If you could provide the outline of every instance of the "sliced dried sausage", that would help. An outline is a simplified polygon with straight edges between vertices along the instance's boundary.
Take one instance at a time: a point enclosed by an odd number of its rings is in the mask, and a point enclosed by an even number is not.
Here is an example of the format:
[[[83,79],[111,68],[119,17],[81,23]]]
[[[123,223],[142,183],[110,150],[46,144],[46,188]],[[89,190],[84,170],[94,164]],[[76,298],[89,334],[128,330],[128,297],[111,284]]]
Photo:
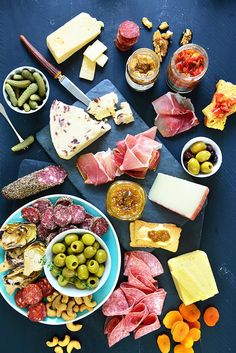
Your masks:
[[[36,304],[40,302],[42,300],[43,296],[42,290],[40,288],[37,284],[29,284],[28,286],[23,289],[22,293],[24,302],[28,305]]]
[[[105,218],[101,217],[97,217],[95,218],[94,218],[90,227],[90,230],[96,234],[96,235],[101,236],[105,233],[107,232],[108,228],[108,223]]]
[[[41,223],[43,227],[49,230],[54,230],[57,226],[54,221],[54,209],[52,208],[47,208],[41,216]]]
[[[30,206],[29,207],[25,207],[21,210],[21,214],[24,219],[32,223],[36,224],[40,222],[40,213],[38,209],[34,207]]]
[[[46,297],[52,294],[54,290],[54,289],[47,279],[46,278],[42,278],[38,281],[37,281],[36,285],[41,289],[43,297]]]
[[[16,292],[18,293],[15,294],[15,298],[14,298],[16,303],[18,307],[23,308],[25,308],[29,305],[25,302],[23,294],[23,289],[20,290]]]
[[[59,226],[60,227],[64,227],[71,223],[72,219],[72,216],[70,212],[69,207],[68,207],[61,205],[57,205],[54,209],[54,213],[53,217],[55,224]]]
[[[72,217],[72,219],[71,223],[75,224],[79,224],[83,222],[85,219],[86,213],[83,207],[79,205],[72,205],[68,207]]]
[[[30,305],[28,309],[28,318],[32,321],[36,322],[44,320],[44,318],[47,316],[46,305],[42,302],[32,305]]]

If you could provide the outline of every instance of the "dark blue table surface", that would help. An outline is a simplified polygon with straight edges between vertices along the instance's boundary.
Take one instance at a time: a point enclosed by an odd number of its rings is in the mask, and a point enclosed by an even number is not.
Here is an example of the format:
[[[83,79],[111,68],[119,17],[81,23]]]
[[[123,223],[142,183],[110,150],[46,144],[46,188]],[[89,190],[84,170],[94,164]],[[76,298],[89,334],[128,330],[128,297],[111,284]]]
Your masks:
[[[46,36],[67,21],[82,11],[89,13],[105,23],[105,28],[99,38],[108,46],[109,63],[102,69],[97,69],[95,80],[91,83],[79,79],[79,74],[83,49],[60,66],[64,73],[76,83],[83,91],[87,91],[104,78],[110,78],[148,125],[152,126],[155,115],[151,104],[152,100],[168,91],[165,80],[168,59],[177,47],[181,32],[187,27],[193,30],[195,43],[202,45],[208,52],[210,64],[206,76],[199,87],[190,96],[201,124],[188,132],[170,139],[161,139],[179,161],[181,150],[186,141],[195,136],[207,136],[214,139],[221,147],[223,154],[222,169],[214,176],[201,182],[210,187],[210,194],[205,216],[201,248],[207,252],[213,269],[220,293],[215,297],[203,303],[203,307],[213,304],[219,308],[221,315],[220,323],[213,329],[202,326],[202,352],[209,353],[236,352],[236,337],[235,332],[236,324],[236,263],[235,259],[236,245],[236,145],[235,141],[236,125],[236,116],[230,117],[224,132],[204,128],[202,110],[211,100],[217,82],[220,78],[236,83],[236,52],[235,48],[236,34],[235,18],[236,12],[236,2],[232,0],[159,0],[80,0],[1,0],[0,13],[0,83],[15,66],[30,65],[40,68],[24,49],[19,41],[19,34],[25,34],[40,51],[53,61],[45,43]],[[129,53],[121,53],[114,47],[113,40],[118,26],[123,20],[130,19],[140,23],[142,16],[148,16],[154,23],[154,29],[161,21],[168,20],[174,35],[167,59],[162,65],[160,77],[154,88],[145,93],[137,93],[127,85],[124,76],[124,67]],[[64,327],[57,328],[40,325],[35,326],[13,310],[4,300],[0,297],[0,351],[6,353],[48,352],[43,340],[56,333],[63,336]],[[0,122],[0,188],[16,178],[20,162],[26,158],[49,161],[48,156],[36,142],[28,151],[17,154],[11,153],[10,148],[16,141],[16,137],[1,117]],[[46,74],[50,82],[51,93],[48,102],[42,111],[33,115],[26,116],[15,113],[6,107],[8,113],[16,127],[24,137],[35,133],[48,123],[51,101],[56,98],[71,105],[75,99]],[[0,224],[12,212],[12,203],[0,197]],[[152,33],[141,27],[141,37],[135,48],[152,46]],[[148,336],[143,339],[144,345],[140,345],[140,351],[154,351],[153,347],[148,350]],[[95,349],[100,353],[108,351],[104,341],[101,337],[101,346]],[[90,322],[87,326],[91,332],[91,338],[99,332]],[[86,352],[92,353],[94,346],[88,343]],[[121,353],[118,346],[114,352]],[[2,93],[0,101],[4,103]],[[84,336],[81,331],[81,342]]]

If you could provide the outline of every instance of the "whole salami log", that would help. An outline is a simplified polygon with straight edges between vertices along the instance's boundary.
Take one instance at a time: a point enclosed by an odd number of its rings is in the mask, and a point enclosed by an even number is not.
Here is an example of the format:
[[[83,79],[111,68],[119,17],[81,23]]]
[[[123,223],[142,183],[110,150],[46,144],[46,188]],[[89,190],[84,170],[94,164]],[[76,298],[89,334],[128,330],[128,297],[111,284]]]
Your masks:
[[[66,172],[62,167],[52,165],[38,171],[32,173],[20,178],[8,185],[3,188],[2,191],[3,196],[9,199],[23,199],[41,192],[58,185],[62,184],[67,176]]]

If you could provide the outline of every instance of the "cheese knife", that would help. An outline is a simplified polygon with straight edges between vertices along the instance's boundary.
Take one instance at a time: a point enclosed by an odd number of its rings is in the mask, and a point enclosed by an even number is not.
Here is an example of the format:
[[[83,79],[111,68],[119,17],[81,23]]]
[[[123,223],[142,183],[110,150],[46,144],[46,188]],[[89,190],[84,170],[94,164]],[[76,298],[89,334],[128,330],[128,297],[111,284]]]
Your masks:
[[[61,85],[65,87],[72,95],[87,106],[88,106],[91,100],[68,78],[64,75],[62,74],[61,70],[60,70],[48,61],[36,48],[28,41],[24,35],[20,35],[20,39],[24,45],[33,57],[49,72],[54,79],[58,79]]]

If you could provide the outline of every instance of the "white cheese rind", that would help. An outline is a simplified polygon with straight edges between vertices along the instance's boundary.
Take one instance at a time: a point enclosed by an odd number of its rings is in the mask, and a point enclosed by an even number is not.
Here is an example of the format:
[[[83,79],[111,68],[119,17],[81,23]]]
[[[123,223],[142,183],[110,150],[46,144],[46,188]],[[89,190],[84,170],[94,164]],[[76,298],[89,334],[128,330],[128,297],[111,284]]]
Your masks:
[[[90,60],[94,62],[107,50],[107,48],[101,41],[97,40],[91,45],[89,46],[88,47],[83,54]]]
[[[93,81],[95,73],[96,66],[96,62],[93,62],[91,61],[86,57],[84,55],[80,71],[79,77],[83,79],[90,80],[88,81]]]
[[[108,56],[104,54],[100,55],[97,59],[96,62],[100,67],[104,67],[106,63],[108,60]]]
[[[207,187],[202,185],[161,173],[158,174],[151,188],[148,196],[150,200],[155,202],[160,205],[173,211],[189,219],[194,220],[198,214],[201,210],[206,200],[209,190]]]
[[[52,141],[58,156],[64,159],[70,159],[92,143],[112,128],[108,123],[102,121],[100,122],[93,119],[82,109],[74,106],[71,106],[55,100],[51,106],[50,115],[50,129]]]
[[[48,48],[54,57],[58,64],[63,62],[76,52],[95,38],[101,33],[101,28],[104,26],[102,22],[92,17],[88,14],[82,12],[59,28],[48,36],[46,40]]]
[[[88,108],[87,107],[87,112],[92,115],[98,120],[101,120],[110,116],[115,116],[115,106],[118,102],[118,98],[114,91],[103,96],[96,98],[90,102]]]
[[[124,124],[128,124],[134,121],[134,117],[131,109],[129,104],[126,102],[121,102],[120,104],[120,108],[122,109],[117,110],[115,113],[114,121],[116,125]]]

